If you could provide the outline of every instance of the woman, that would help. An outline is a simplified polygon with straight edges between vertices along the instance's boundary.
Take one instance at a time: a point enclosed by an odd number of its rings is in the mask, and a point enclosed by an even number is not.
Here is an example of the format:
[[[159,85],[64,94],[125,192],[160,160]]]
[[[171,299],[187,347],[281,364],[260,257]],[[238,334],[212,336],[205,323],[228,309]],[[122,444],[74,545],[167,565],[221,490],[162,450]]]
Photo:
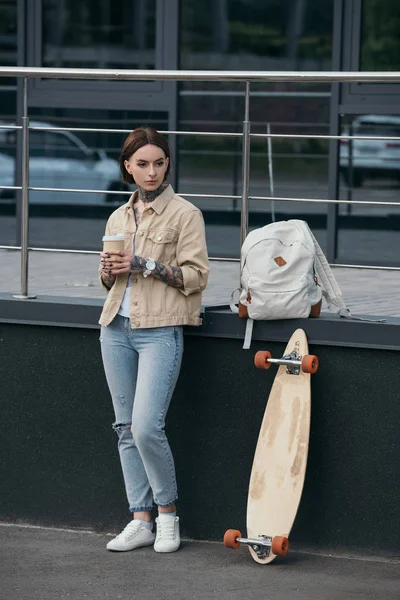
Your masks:
[[[202,214],[195,206],[175,194],[171,186],[165,183],[170,169],[170,151],[166,139],[153,128],[137,128],[129,135],[124,143],[119,161],[122,178],[127,183],[136,183],[137,189],[128,202],[114,211],[107,222],[106,235],[125,234],[125,251],[114,254],[101,253],[100,278],[108,293],[101,316],[101,346],[104,368],[115,411],[114,428],[118,435],[118,446],[128,502],[133,518],[119,535],[107,544],[108,550],[125,551],[153,544],[156,552],[174,552],[180,546],[179,519],[176,515],[177,488],[173,458],[164,430],[166,415],[179,373],[183,349],[182,325],[200,325],[201,294],[207,283],[209,267]],[[158,506],[155,536],[151,514],[154,503]]]

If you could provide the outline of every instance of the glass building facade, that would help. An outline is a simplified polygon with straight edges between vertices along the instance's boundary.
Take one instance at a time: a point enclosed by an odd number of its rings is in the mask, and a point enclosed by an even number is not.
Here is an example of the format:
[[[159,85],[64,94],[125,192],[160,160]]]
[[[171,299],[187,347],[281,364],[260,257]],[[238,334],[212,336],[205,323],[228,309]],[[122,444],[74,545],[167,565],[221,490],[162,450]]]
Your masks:
[[[180,0],[0,0],[0,66],[22,65],[50,67],[262,71],[399,71],[400,9],[397,1],[355,0]],[[45,79],[29,82],[29,115],[33,123],[76,128],[130,129],[145,123],[160,129],[193,132],[242,132],[244,109],[244,84],[211,82],[118,82]],[[327,140],[274,138],[269,148],[266,138],[253,138],[251,145],[250,195],[288,198],[397,201],[400,177],[400,146],[376,141],[335,144]],[[299,83],[251,84],[250,120],[252,133],[324,135],[338,133],[398,136],[400,116],[400,85]],[[265,223],[270,221],[272,207],[281,218],[308,218],[332,261],[371,263],[369,256],[372,247],[375,264],[391,264],[397,261],[394,242],[400,215],[399,207],[343,204],[338,207],[302,202],[250,200],[250,211],[265,213]],[[205,211],[231,212],[240,209],[241,186],[241,138],[169,135],[174,155],[173,183],[180,194],[199,194],[193,201]],[[116,162],[124,133],[76,132],[73,139],[61,134],[32,132],[31,159],[45,159],[48,172],[42,168],[41,187],[65,187],[65,179],[56,173],[70,169],[71,187],[75,187],[73,173],[85,171],[89,183],[106,158]],[[96,249],[96,240],[104,226],[103,216],[93,220],[91,237],[87,235],[87,223],[79,212],[80,199],[72,194],[45,192],[32,196],[30,245]],[[14,78],[0,78],[0,122],[13,124],[20,116],[21,97]],[[0,193],[0,246],[18,242],[18,223],[11,207],[16,195]],[[75,223],[75,236],[52,240],[44,221],[50,216],[39,205],[53,206]],[[216,234],[209,227],[212,256],[239,256],[239,228],[224,229],[229,235]],[[0,155],[17,159],[15,134],[0,133]],[[125,197],[93,195],[91,205],[114,206]],[[111,176],[104,182],[108,189],[118,191],[118,182]],[[222,199],[201,197],[211,194],[230,196]],[[335,227],[328,236],[330,222]],[[0,171],[5,183],[6,171]]]

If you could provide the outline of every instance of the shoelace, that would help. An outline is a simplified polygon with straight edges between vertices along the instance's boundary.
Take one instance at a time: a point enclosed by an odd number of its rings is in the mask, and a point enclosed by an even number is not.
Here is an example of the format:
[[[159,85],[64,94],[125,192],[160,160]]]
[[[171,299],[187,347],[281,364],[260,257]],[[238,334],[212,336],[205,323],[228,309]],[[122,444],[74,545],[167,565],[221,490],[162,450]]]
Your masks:
[[[175,540],[175,524],[176,518],[169,518],[167,519],[157,519],[157,529],[159,537],[164,539]]]
[[[128,539],[135,535],[139,530],[141,527],[141,523],[135,520],[132,520],[117,537],[120,538],[125,537]]]

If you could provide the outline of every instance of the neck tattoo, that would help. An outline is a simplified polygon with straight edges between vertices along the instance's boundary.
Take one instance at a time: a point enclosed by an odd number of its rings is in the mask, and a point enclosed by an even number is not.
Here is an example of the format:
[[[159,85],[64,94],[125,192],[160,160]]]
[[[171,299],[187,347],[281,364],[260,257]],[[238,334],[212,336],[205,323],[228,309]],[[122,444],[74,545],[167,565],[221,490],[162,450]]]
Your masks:
[[[164,190],[167,186],[167,184],[162,183],[157,189],[153,190],[146,190],[140,186],[136,186],[138,187],[138,196],[140,200],[144,203],[149,203],[154,201]]]

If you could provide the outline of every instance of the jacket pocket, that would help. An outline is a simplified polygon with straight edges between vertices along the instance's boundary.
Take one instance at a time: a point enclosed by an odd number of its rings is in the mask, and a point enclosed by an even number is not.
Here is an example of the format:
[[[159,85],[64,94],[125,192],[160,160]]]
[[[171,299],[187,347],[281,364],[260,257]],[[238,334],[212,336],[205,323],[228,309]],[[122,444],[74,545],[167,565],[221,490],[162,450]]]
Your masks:
[[[175,242],[178,238],[178,232],[171,230],[150,230],[148,234],[148,239],[152,241],[155,244],[165,244]]]
[[[179,236],[178,232],[171,230],[160,229],[158,230],[150,230],[148,233],[146,243],[146,252],[147,256],[154,259],[167,264],[176,259],[176,249],[178,237]]]

